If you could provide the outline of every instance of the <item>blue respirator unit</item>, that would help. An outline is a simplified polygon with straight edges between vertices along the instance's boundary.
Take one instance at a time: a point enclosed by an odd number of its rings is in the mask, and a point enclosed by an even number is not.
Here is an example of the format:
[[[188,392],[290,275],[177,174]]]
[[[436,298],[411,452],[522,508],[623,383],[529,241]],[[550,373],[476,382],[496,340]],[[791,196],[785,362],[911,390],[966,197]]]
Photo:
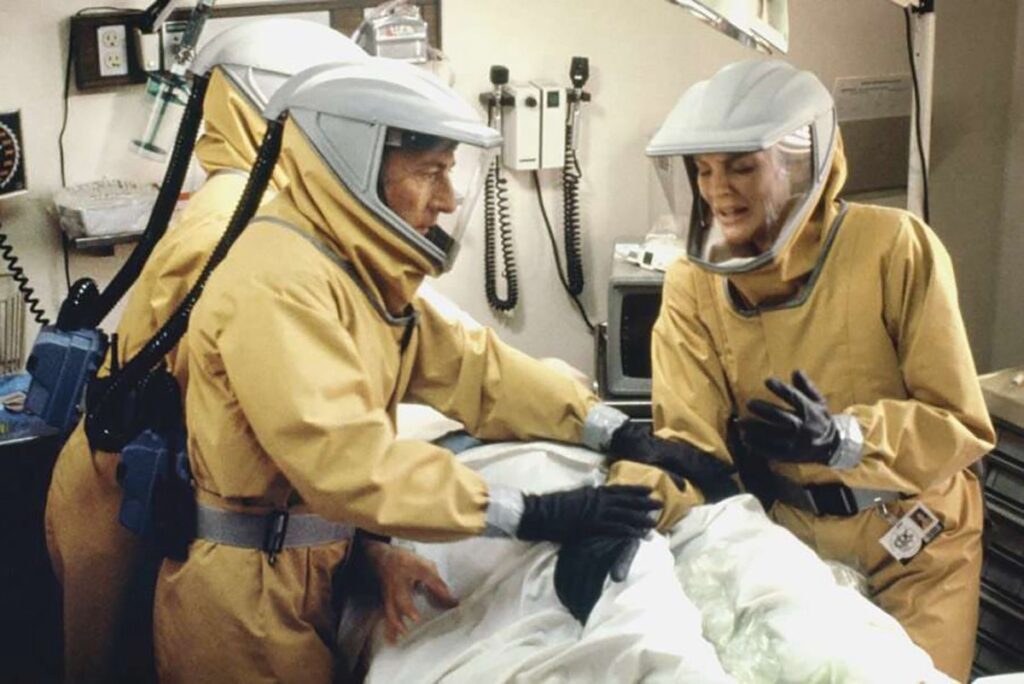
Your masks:
[[[62,330],[56,326],[44,326],[39,333],[27,362],[26,368],[32,379],[25,400],[25,410],[41,419],[48,425],[62,431],[68,431],[74,427],[82,413],[84,389],[101,364],[107,347],[107,337],[100,329]]]
[[[122,449],[118,473],[123,495],[118,517],[122,526],[154,545],[160,555],[183,561],[187,556],[188,545],[195,536],[195,502],[183,431],[166,433],[155,430],[145,430]]]
[[[153,546],[161,556],[179,560],[187,558],[188,547],[195,535],[196,505],[186,448],[187,435],[181,410],[181,395],[176,380],[164,368],[151,371],[139,385],[134,393],[137,422],[133,422],[130,431],[135,436],[120,447],[121,461],[118,466],[118,477],[123,493],[118,519],[121,524]]]
[[[146,537],[152,535],[155,526],[153,516],[155,500],[159,498],[161,490],[167,487],[172,478],[178,477],[187,482],[189,478],[186,454],[169,440],[156,431],[146,430],[123,448],[121,455],[121,462],[118,467],[118,474],[123,493],[118,519],[123,526],[139,536]]]
[[[70,431],[76,424],[83,410],[85,388],[101,364],[108,345],[107,336],[91,322],[99,293],[94,280],[83,278],[76,282],[62,305],[56,324],[43,326],[34,344],[26,364],[31,381],[25,400],[25,410],[59,431]]]

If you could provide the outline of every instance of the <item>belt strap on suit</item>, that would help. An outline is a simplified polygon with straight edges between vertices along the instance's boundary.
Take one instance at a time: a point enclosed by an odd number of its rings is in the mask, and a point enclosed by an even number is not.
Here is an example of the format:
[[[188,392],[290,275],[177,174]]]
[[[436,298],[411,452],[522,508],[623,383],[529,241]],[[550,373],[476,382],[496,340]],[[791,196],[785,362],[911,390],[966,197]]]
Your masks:
[[[291,514],[287,511],[274,511],[264,514],[254,514],[216,508],[200,503],[197,508],[197,537],[217,543],[244,548],[260,549],[268,554],[269,560],[272,564],[278,552],[286,548],[320,546],[348,539],[352,536],[352,527],[343,524],[332,522],[314,514]]]
[[[776,498],[784,503],[819,516],[828,515],[849,517],[880,503],[888,503],[901,499],[901,494],[897,491],[862,488],[853,488],[840,483],[802,485],[782,476],[775,478],[775,492]]]

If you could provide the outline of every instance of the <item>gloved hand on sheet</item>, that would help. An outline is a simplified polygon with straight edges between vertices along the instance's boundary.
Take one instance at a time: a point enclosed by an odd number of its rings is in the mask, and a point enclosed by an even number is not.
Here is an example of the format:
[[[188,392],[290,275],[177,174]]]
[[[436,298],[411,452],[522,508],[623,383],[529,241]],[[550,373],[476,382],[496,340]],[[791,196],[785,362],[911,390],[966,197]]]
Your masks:
[[[581,624],[585,625],[603,590],[605,581],[610,575],[613,582],[625,581],[640,543],[638,538],[597,536],[563,544],[558,553],[554,578],[556,593],[560,601]]]
[[[839,468],[849,468],[859,462],[862,439],[859,427],[851,416],[831,414],[823,396],[805,374],[798,370],[793,373],[792,386],[776,378],[769,378],[765,383],[766,387],[789,405],[784,407],[759,399],[750,400],[746,405],[752,416],[738,421],[743,442],[755,453],[767,459],[793,462],[820,463]]]
[[[530,541],[570,542],[597,535],[622,538],[638,538],[644,536],[656,524],[656,517],[651,513],[660,509],[663,505],[650,497],[651,491],[649,487],[630,485],[610,485],[598,487],[585,487],[539,495],[523,494],[524,509],[515,535],[520,539]]]
[[[613,433],[609,449],[609,464],[622,460],[634,461],[659,468],[672,475],[689,481],[699,488],[709,504],[739,493],[739,488],[731,476],[734,471],[732,467],[712,455],[684,442],[669,441],[654,436],[650,426],[628,420]]]

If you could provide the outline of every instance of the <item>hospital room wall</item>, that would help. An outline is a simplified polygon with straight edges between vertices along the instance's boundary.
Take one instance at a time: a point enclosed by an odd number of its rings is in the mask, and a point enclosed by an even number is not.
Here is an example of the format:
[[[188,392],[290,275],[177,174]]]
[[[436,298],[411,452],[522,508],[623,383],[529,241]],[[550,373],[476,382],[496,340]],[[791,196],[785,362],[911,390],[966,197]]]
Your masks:
[[[585,107],[581,144],[584,259],[588,281],[582,300],[594,321],[604,319],[612,245],[617,238],[639,239],[646,232],[652,180],[642,147],[683,89],[731,61],[751,57],[752,52],[703,26],[670,3],[563,0],[443,0],[444,47],[452,61],[458,90],[475,102],[477,93],[489,89],[488,66],[499,62],[510,67],[513,79],[550,79],[566,82],[571,55],[590,57],[592,102]],[[1022,67],[1020,0],[942,4],[939,12],[933,157],[933,224],[949,246],[958,270],[962,306],[980,368],[1020,361],[1021,307],[1021,186],[1024,176],[1024,136],[1021,131]],[[65,292],[59,238],[48,209],[52,192],[60,187],[58,147],[69,15],[92,4],[141,9],[142,0],[81,1],[43,0],[22,4],[0,1],[0,110],[21,108],[30,188],[29,196],[0,201],[0,219],[51,317]],[[485,323],[495,324],[505,339],[538,356],[559,355],[587,372],[593,372],[592,340],[559,285],[529,175],[509,173],[522,293],[520,311],[508,321],[490,315],[483,295],[482,212],[474,217],[456,268],[437,285]],[[791,0],[791,61],[816,71],[829,86],[837,76],[906,73],[901,12],[886,0]],[[78,94],[72,87],[65,146],[68,183],[109,177],[159,181],[162,169],[130,153],[128,141],[147,113],[141,87]],[[113,258],[71,254],[71,278],[89,274],[105,284],[131,249],[121,245]],[[561,211],[556,172],[542,172],[546,204],[559,236]]]
[[[1024,1],[994,2],[937,2],[934,116],[932,132],[932,224],[950,252],[955,265],[962,310],[980,372],[1024,363],[1024,305],[1019,294],[1024,286],[1024,227],[1021,222],[1021,189],[1024,185],[1024,142],[1021,118],[1024,101]]]
[[[731,61],[752,57],[754,53],[704,26],[669,2],[588,2],[569,0],[444,0],[444,46],[454,65],[456,88],[469,98],[489,88],[486,74],[491,63],[509,66],[512,80],[544,78],[565,82],[572,55],[590,56],[592,102],[584,107],[581,144],[584,263],[588,282],[582,300],[593,321],[605,320],[612,245],[618,238],[639,239],[646,233],[652,177],[642,149],[683,90]],[[1007,263],[1003,282],[993,277],[1003,226],[1006,240],[1020,242],[1020,232],[1006,219],[1021,215],[1020,206],[1004,219],[1002,174],[1007,162],[1006,134],[1015,23],[1019,22],[1018,1],[1005,2],[959,3],[939,5],[932,161],[932,222],[954,257],[964,315],[979,368],[990,368],[993,343],[1019,345],[1020,333],[1009,343],[1010,323],[995,327],[996,291],[1007,292],[1004,280],[1024,277],[1020,269]],[[482,321],[500,329],[504,338],[534,355],[559,355],[589,373],[593,371],[592,343],[582,321],[559,284],[530,176],[522,172],[508,172],[522,293],[519,312],[510,320],[490,314],[483,295],[482,215],[474,220],[455,268],[436,285]],[[886,0],[790,0],[791,48],[788,58],[799,66],[814,70],[830,88],[836,77],[908,73],[902,10]],[[558,172],[541,172],[546,205],[560,243],[561,217]],[[1016,102],[1021,100],[1019,75],[1024,56],[1017,50]],[[1021,187],[1021,164],[1016,161],[1017,188]]]
[[[146,3],[129,0],[90,1],[38,0],[22,3],[0,0],[0,110],[21,109],[29,194],[0,201],[0,222],[49,318],[53,320],[66,290],[60,238],[52,212],[51,194],[61,187],[58,139],[62,120],[62,99],[68,40],[69,16],[84,8],[98,6],[139,9]],[[72,80],[67,129],[64,136],[66,181],[70,185],[104,178],[129,179],[141,182],[159,182],[163,174],[162,167],[131,152],[129,138],[141,130],[148,112],[142,86],[77,93]],[[119,245],[113,257],[89,256],[71,250],[69,267],[71,280],[91,275],[102,287],[113,275],[130,252],[132,245]],[[30,323],[26,329],[27,345],[34,339],[37,327]],[[119,306],[106,321],[108,327],[116,322],[121,310]]]
[[[1006,170],[1003,183],[1004,197],[999,251],[992,368],[999,368],[1024,365],[1024,251],[1024,1],[1016,2],[1016,32],[1010,92],[1011,101],[1007,109],[1008,132],[1005,138]]]

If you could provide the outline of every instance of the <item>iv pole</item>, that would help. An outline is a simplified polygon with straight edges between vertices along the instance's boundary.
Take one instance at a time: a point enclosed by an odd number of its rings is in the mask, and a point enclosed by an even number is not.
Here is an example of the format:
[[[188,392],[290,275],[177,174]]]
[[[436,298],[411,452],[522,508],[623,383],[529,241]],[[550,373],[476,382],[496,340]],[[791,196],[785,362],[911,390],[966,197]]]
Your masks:
[[[916,107],[912,106],[907,195],[907,207],[909,211],[928,220],[925,211],[926,188],[929,160],[933,94],[935,19],[934,0],[914,0],[908,1],[892,0],[898,4],[910,9],[910,21],[913,51],[912,60],[917,77],[915,85],[916,91],[915,101]]]

